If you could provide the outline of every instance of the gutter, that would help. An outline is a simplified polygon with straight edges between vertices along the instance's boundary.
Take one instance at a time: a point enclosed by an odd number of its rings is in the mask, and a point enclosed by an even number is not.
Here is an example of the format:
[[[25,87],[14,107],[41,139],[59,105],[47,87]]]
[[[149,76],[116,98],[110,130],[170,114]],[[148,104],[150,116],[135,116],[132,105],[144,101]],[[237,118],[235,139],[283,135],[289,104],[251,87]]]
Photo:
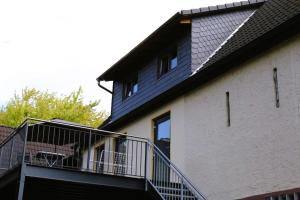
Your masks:
[[[107,88],[102,85],[101,84],[101,80],[98,80],[98,86],[102,89],[111,94],[113,94],[113,92]]]

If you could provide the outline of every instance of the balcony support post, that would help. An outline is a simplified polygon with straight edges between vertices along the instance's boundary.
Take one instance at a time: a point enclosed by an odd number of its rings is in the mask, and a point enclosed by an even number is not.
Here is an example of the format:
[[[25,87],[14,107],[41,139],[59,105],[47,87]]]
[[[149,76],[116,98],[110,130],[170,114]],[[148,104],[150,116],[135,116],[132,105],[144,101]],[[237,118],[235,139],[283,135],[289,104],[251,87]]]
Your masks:
[[[25,181],[25,172],[24,174],[25,169],[24,169],[25,167],[25,163],[23,163],[21,167],[20,178],[19,180],[18,187],[17,200],[23,200],[24,189]]]
[[[28,129],[28,120],[25,125],[25,130],[24,143],[22,159],[20,175],[20,179],[19,180],[18,185],[17,200],[23,200],[24,189],[25,181],[25,169],[26,165],[25,163],[26,147],[27,143]]]

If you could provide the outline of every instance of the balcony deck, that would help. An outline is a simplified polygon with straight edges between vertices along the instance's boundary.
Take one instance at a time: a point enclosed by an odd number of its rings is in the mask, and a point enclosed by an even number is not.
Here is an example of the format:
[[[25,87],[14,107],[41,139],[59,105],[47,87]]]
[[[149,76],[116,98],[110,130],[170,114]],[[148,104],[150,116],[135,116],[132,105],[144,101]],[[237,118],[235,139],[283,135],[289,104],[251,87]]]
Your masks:
[[[182,200],[193,199],[206,200],[203,196],[166,156],[150,141],[144,138],[104,131],[87,127],[34,119],[30,119],[21,124],[9,137],[0,144],[0,195],[4,194],[6,199],[29,200],[41,199],[74,200],[80,199],[88,200],[100,196],[111,199],[154,199],[163,200],[168,199]]]
[[[77,126],[59,123],[52,123],[48,121],[37,120],[32,122],[23,124],[10,136],[0,145],[0,192],[9,195],[18,193],[19,197],[11,196],[10,199],[40,199],[42,196],[34,196],[42,191],[46,197],[58,195],[59,199],[66,195],[68,196],[62,199],[72,199],[75,193],[74,199],[88,199],[88,195],[101,195],[113,190],[109,196],[126,196],[134,194],[138,194],[144,198],[146,180],[144,176],[145,160],[144,152],[146,143],[144,139],[126,137],[126,140],[122,139],[122,135],[109,133],[82,126]],[[116,152],[118,143],[123,140],[126,141],[127,148],[127,152]],[[100,143],[105,146],[100,152],[96,150]]]

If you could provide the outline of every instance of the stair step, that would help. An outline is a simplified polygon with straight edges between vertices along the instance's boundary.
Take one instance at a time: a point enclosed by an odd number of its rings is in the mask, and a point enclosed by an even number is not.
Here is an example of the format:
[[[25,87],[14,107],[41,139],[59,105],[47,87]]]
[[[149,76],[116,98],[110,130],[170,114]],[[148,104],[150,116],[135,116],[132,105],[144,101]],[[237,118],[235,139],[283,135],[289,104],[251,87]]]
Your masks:
[[[159,187],[161,188],[157,188],[160,193],[172,194],[181,195],[181,192],[183,192],[183,195],[190,196],[194,195],[193,194],[193,193],[186,189],[181,190],[180,188],[165,188]]]
[[[162,193],[160,194],[167,199],[169,199],[173,198],[173,197],[177,199],[178,197],[180,200],[181,197],[181,195],[176,194]],[[183,198],[184,199],[197,199],[195,196],[185,195],[182,196]]]
[[[158,192],[162,193],[169,194],[173,195],[171,194],[177,195],[181,195],[181,191],[169,191],[161,190]],[[183,192],[183,195],[189,196],[193,196],[193,194],[189,192]]]
[[[153,180],[151,181],[153,185],[157,190],[160,195],[166,200],[196,200],[198,199],[196,195],[193,190],[192,190],[183,183],[179,182],[159,181]]]
[[[181,189],[182,188],[176,188],[164,187],[160,187],[156,186],[158,190],[168,190],[177,191],[181,191]],[[182,189],[184,192],[191,192],[187,189]]]
[[[181,189],[181,186],[175,187],[170,186],[166,185],[168,186],[160,185],[156,185],[157,188],[172,188],[170,189],[174,188]],[[182,188],[187,190],[187,188],[185,187]]]
[[[158,186],[166,186],[176,188],[180,188],[181,187],[181,183],[170,182],[166,181],[158,181],[152,180],[152,184],[153,183]]]

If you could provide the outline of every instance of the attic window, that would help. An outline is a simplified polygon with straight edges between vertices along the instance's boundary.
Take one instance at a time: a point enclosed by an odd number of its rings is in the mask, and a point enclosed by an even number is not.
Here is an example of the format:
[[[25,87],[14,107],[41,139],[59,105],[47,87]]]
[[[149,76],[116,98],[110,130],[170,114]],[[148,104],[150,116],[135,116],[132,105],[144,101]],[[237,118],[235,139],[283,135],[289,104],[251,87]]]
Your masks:
[[[171,70],[177,67],[177,50],[175,49],[171,49],[173,50],[169,52],[160,57],[158,65],[158,78],[159,78]]]
[[[137,76],[133,78],[128,81],[124,82],[123,85],[123,99],[125,99],[129,97],[138,92],[138,80]]]

